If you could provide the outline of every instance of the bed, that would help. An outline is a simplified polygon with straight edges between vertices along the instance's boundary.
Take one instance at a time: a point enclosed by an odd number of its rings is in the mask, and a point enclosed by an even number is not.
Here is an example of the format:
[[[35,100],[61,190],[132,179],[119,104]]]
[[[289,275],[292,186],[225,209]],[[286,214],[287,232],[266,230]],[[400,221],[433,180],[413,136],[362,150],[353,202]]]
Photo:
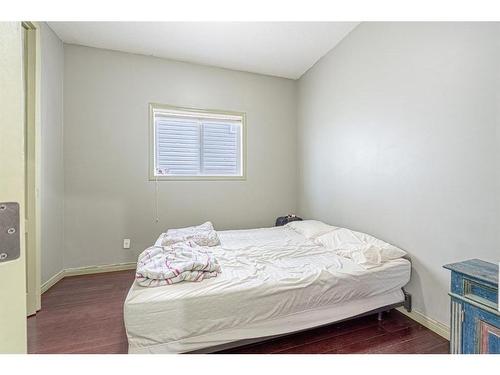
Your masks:
[[[375,268],[366,269],[347,258],[338,255],[287,226],[270,228],[222,231],[218,233],[222,245],[213,249],[223,271],[218,277],[197,282],[183,282],[178,284],[149,288],[133,284],[126,298],[124,306],[124,317],[129,346],[129,353],[162,353],[207,352],[236,343],[254,341],[311,328],[343,320],[369,312],[402,304],[405,298],[402,288],[410,279],[410,262],[403,258],[393,259]]]

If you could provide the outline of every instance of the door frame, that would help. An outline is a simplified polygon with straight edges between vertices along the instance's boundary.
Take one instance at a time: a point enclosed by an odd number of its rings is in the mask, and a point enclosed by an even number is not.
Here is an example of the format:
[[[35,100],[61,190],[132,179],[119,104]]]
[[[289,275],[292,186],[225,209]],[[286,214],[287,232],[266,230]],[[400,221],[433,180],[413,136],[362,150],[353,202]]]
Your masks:
[[[25,190],[26,201],[25,214],[26,258],[26,289],[27,311],[28,316],[35,314],[41,307],[41,225],[40,189],[41,177],[41,94],[41,68],[40,25],[35,22],[22,22],[23,31],[25,36],[23,47],[24,51],[23,62],[26,74],[25,79],[26,112],[25,123],[25,177],[26,181]]]
[[[0,133],[0,188],[0,200],[4,202],[17,202],[19,206],[19,258],[4,262],[0,262],[0,353],[25,353],[27,349],[26,318],[26,273],[24,235],[24,201],[25,197],[24,178],[24,115],[23,58],[22,27],[20,22],[0,22],[0,52],[1,57],[0,72]]]

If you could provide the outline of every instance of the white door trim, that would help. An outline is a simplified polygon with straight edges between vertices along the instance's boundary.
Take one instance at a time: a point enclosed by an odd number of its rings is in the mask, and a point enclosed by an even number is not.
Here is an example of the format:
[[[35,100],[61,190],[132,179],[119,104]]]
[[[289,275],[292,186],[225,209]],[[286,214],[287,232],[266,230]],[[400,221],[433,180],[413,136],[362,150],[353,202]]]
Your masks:
[[[34,315],[41,307],[41,264],[40,255],[41,235],[40,228],[41,214],[40,207],[41,153],[41,130],[40,92],[41,76],[40,31],[39,24],[32,22],[23,22],[22,25],[25,30],[25,43],[24,48],[26,76],[25,94],[27,102],[26,109],[26,131],[25,135],[26,149],[26,226],[26,283],[27,315]]]
[[[22,27],[20,22],[0,22],[0,159],[0,201],[7,202],[18,202],[20,207],[19,218],[20,257],[9,261],[0,263],[0,353],[25,353],[27,349],[26,316],[26,270],[24,236],[24,211],[25,207],[24,178],[24,105],[22,45]]]

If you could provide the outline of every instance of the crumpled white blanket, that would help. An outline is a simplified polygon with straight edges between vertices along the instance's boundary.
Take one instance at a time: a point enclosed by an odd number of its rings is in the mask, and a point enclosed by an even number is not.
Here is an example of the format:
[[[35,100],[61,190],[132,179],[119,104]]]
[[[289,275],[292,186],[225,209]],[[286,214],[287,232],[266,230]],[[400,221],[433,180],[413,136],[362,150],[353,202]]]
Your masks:
[[[168,229],[160,244],[163,246],[168,246],[182,242],[191,241],[201,246],[216,246],[220,244],[219,238],[211,222],[208,221],[198,226],[194,226],[176,229]]]
[[[207,278],[216,277],[221,272],[221,268],[217,260],[208,247],[200,246],[193,241],[187,241],[174,244],[169,246],[154,246],[147,249],[139,256],[136,273],[136,280],[139,285],[149,287],[169,285],[183,281],[200,281]]]

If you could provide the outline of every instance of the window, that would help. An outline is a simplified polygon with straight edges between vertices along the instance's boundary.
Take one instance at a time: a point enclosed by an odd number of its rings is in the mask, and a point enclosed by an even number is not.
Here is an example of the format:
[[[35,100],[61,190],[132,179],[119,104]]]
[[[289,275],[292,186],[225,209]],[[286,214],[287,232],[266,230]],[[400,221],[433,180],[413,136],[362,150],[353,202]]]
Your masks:
[[[150,176],[154,179],[240,179],[244,178],[244,130],[245,115],[241,113],[217,111],[211,111],[175,108],[161,105],[151,104],[150,111],[152,131],[152,161]]]

